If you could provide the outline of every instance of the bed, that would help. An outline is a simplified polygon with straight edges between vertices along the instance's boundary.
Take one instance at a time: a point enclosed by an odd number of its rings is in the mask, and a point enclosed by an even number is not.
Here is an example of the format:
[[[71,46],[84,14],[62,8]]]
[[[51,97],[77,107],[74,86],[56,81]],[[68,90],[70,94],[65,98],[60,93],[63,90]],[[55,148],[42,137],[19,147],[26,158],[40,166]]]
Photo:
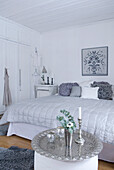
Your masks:
[[[56,116],[60,114],[60,110],[64,109],[70,112],[74,118],[76,122],[78,129],[78,107],[82,106],[82,129],[95,135],[103,142],[110,148],[109,146],[112,146],[111,150],[112,152],[112,147],[114,150],[114,101],[112,100],[105,100],[85,99],[77,97],[65,97],[57,95],[52,96],[44,97],[21,102],[11,106],[8,109],[5,113],[3,117],[3,121],[10,122],[10,123],[7,136],[14,134],[30,139],[31,139],[37,134],[42,131],[50,128],[54,128],[58,126],[59,126],[59,122],[56,120]],[[101,154],[101,158],[102,160],[102,156]],[[113,156],[113,160],[114,162],[114,158]]]

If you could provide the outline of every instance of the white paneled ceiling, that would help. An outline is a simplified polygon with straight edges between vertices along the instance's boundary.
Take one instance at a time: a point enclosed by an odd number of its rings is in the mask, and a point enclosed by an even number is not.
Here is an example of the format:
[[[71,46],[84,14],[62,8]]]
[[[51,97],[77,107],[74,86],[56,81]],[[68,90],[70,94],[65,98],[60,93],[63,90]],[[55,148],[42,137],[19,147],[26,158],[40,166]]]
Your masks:
[[[103,20],[113,19],[114,17],[114,0],[0,0],[0,15],[4,17],[8,18],[16,22],[24,25],[40,32],[47,31],[64,27],[66,27],[74,25],[82,25],[86,24]]]

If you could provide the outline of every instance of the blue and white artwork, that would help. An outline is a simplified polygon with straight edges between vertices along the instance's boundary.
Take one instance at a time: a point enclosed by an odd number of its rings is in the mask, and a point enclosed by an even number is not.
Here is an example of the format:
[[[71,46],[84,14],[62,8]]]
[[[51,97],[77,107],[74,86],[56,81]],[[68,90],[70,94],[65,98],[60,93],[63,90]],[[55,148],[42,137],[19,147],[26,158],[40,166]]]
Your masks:
[[[106,46],[104,47],[98,47],[92,48],[82,49],[82,75],[85,76],[104,76],[108,75],[108,47]]]

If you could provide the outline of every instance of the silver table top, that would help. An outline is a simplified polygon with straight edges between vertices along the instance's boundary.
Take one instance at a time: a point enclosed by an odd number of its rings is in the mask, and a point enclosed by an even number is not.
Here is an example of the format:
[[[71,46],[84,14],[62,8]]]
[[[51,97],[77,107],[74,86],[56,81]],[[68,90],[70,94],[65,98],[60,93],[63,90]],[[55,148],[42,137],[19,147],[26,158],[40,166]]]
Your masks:
[[[78,138],[78,135],[77,130],[73,135],[73,139],[72,148],[70,149],[65,147],[65,139],[63,138],[59,138],[56,134],[56,129],[49,129],[51,130],[44,131],[35,136],[32,141],[32,147],[35,151],[41,155],[43,155],[50,158],[57,160],[64,161],[79,161],[83,160],[88,159],[97,155],[100,153],[103,147],[102,143],[101,142],[98,138],[91,134],[84,131],[82,131],[82,136],[85,140],[85,141],[84,145],[76,144],[74,140]],[[47,138],[47,134],[51,132],[54,132],[55,134],[55,138],[54,142],[49,142]]]

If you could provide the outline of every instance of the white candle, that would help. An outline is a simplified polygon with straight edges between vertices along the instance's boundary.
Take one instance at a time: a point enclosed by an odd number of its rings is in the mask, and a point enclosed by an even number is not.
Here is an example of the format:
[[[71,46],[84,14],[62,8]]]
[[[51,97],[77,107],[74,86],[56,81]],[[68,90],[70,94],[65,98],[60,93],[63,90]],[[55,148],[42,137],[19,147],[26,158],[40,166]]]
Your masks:
[[[54,78],[54,73],[52,73],[51,76],[51,78]]]
[[[81,107],[79,107],[79,119],[81,119]]]

